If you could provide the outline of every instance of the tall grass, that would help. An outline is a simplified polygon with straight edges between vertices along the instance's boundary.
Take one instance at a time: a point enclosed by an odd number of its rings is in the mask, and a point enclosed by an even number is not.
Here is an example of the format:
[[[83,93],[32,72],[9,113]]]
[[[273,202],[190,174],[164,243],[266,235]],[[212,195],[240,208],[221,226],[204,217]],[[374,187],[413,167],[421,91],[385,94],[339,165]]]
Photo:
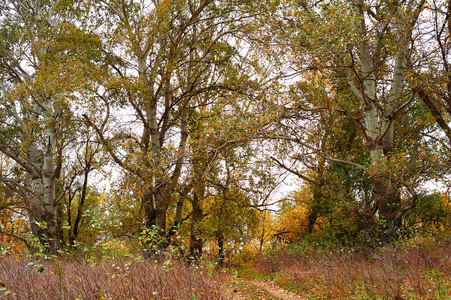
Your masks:
[[[283,252],[269,256],[262,256],[257,259],[254,267],[256,272],[272,277],[279,284],[311,299],[451,299],[451,246],[434,250],[421,246],[399,248],[388,248],[381,250],[371,257],[356,253],[324,252],[326,251],[291,254]]]
[[[39,299],[145,299],[231,299],[219,283],[206,272],[201,272],[179,264],[166,265],[150,262],[122,261],[118,260],[103,262],[97,264],[84,261],[73,261],[51,260],[33,265],[6,259],[0,260],[0,282],[5,285],[4,289],[0,294],[0,299],[34,300]]]

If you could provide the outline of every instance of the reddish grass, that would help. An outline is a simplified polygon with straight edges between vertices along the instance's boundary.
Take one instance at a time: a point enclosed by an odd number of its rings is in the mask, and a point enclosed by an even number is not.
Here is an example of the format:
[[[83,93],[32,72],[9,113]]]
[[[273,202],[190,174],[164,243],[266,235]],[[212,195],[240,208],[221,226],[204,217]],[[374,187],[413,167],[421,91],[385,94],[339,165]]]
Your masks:
[[[50,299],[150,299],[231,299],[216,281],[205,272],[201,272],[179,265],[166,266],[149,262],[137,262],[133,261],[128,263],[115,261],[102,262],[94,266],[86,262],[70,262],[58,260],[54,260],[43,262],[44,270],[40,275],[37,266],[29,266],[25,263],[0,258],[0,281],[6,285],[6,291],[11,291],[10,296],[4,296],[4,291],[0,292],[0,299]]]
[[[418,246],[416,247],[408,247],[401,250],[392,248],[379,251],[376,255],[370,258],[357,253],[321,252],[313,252],[301,254],[293,254],[281,253],[271,256],[262,256],[256,259],[254,266],[256,272],[273,277],[281,285],[292,289],[304,296],[311,296],[319,299],[451,299],[451,246],[440,249],[431,250],[424,247]]]

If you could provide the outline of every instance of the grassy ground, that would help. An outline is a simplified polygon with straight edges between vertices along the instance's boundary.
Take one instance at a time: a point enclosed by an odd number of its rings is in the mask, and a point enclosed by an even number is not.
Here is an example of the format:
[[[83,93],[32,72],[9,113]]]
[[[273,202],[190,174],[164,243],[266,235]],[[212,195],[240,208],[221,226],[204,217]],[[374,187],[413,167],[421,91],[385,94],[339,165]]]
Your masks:
[[[290,290],[307,299],[433,299],[451,299],[451,246],[438,249],[433,249],[423,246],[411,246],[400,249],[389,248],[381,250],[370,256],[354,253],[326,252],[290,253],[282,252],[271,255],[264,255],[260,256],[239,271],[240,275],[247,278],[264,279],[269,278],[284,289]]]
[[[382,299],[386,300],[441,299],[451,299],[451,245],[439,248],[425,245],[416,245],[382,249],[370,255],[334,251],[281,251],[268,255],[260,255],[233,271],[224,272],[215,268],[212,264],[194,267],[168,260],[157,262],[125,257],[104,261],[92,259],[64,259],[38,260],[31,262],[0,258],[0,299],[144,299],[148,300],[167,299],[181,300],[210,299],[286,299],[277,292],[291,291],[305,299]],[[280,289],[275,288],[269,283],[275,283]]]
[[[231,299],[232,297],[207,269],[195,269],[179,264],[157,263],[142,261],[126,261],[116,260],[104,262],[68,261],[54,260],[32,263],[19,262],[11,260],[3,259],[0,263],[0,284],[1,288],[0,299],[16,299],[20,300],[31,299],[132,299],[172,299]]]

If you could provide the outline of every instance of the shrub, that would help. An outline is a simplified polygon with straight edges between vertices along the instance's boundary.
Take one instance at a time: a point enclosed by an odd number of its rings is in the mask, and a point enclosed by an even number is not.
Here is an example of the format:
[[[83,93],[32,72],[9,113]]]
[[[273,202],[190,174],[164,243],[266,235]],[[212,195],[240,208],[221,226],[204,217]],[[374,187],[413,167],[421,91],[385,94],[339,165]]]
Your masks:
[[[206,272],[200,272],[182,265],[167,261],[163,264],[146,261],[127,261],[113,260],[104,262],[72,261],[52,260],[39,263],[27,263],[5,259],[1,261],[0,282],[4,285],[0,300],[6,291],[8,299],[121,299],[230,299],[218,282],[214,281]]]

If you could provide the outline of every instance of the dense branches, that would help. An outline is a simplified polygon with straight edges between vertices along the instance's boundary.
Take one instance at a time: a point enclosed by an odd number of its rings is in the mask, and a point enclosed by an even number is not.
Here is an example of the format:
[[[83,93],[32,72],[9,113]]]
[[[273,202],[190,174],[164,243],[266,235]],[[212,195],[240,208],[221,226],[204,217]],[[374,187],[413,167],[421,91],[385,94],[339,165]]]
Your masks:
[[[4,209],[27,215],[31,231],[53,255],[59,246],[81,242],[104,242],[108,237],[89,237],[93,232],[88,223],[104,226],[113,238],[136,238],[150,256],[182,241],[191,244],[185,251],[195,260],[199,259],[206,243],[217,243],[220,260],[224,259],[226,242],[245,245],[257,238],[261,250],[269,232],[266,226],[271,218],[268,205],[281,178],[277,169],[302,180],[295,198],[280,206],[282,213],[303,215],[305,230],[297,230],[297,234],[310,235],[327,224],[338,227],[337,219],[347,214],[363,216],[356,230],[378,227],[382,241],[390,242],[400,238],[404,220],[429,197],[426,183],[435,180],[442,182],[448,172],[451,131],[448,121],[451,110],[449,68],[449,3],[441,1],[430,4],[423,0],[397,1],[263,1],[252,3],[247,1],[175,0],[153,1],[114,0],[88,1],[36,1],[20,0],[0,4],[0,153],[9,160],[0,174],[1,188],[7,195]],[[284,225],[274,237],[290,234]]]

